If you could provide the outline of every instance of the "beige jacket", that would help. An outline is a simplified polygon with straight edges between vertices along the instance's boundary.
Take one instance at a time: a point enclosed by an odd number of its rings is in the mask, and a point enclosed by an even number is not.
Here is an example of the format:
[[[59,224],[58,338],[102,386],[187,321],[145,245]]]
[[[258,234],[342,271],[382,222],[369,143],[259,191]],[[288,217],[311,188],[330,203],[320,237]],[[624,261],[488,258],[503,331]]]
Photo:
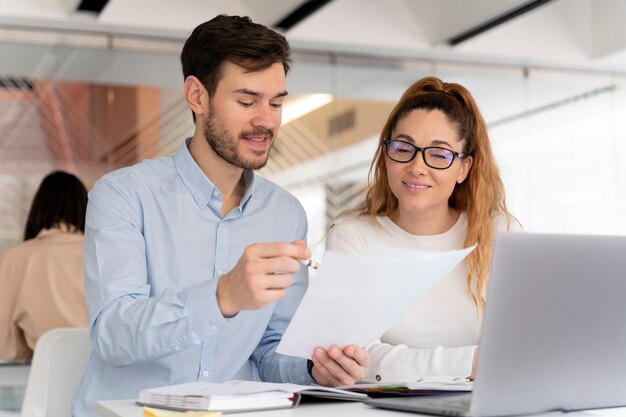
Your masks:
[[[9,248],[0,253],[0,358],[17,362],[27,362],[31,359],[35,345],[39,337],[49,329],[60,327],[87,327],[88,319],[85,301],[83,266],[83,235],[79,233],[69,233],[66,228],[60,229],[43,229],[37,237]]]

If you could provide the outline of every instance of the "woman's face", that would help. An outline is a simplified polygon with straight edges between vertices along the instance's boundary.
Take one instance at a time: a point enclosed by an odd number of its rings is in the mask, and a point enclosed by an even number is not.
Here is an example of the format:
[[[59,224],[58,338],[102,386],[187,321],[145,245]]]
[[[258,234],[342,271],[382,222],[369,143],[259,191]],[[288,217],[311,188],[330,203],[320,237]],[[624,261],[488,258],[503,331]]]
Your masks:
[[[438,169],[432,168],[425,164],[422,152],[418,152],[412,160],[407,163],[395,162],[386,155],[386,168],[389,185],[393,193],[398,200],[398,216],[411,215],[421,215],[436,216],[448,213],[448,200],[452,193],[456,184],[464,181],[468,174],[472,163],[471,157],[461,158],[455,158],[450,167],[446,169]],[[404,141],[421,148],[435,146],[462,153],[464,141],[460,141],[455,127],[449,123],[444,113],[438,110],[429,110],[418,109],[410,112],[398,122],[395,129],[392,133],[391,139]]]

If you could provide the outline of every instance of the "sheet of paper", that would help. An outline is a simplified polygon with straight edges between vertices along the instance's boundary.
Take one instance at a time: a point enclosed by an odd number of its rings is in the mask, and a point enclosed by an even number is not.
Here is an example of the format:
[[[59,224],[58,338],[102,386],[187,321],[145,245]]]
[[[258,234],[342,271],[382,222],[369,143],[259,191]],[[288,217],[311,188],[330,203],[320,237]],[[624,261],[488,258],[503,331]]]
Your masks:
[[[427,380],[419,382],[393,382],[393,381],[373,383],[358,383],[351,385],[337,387],[341,389],[365,392],[370,389],[375,392],[394,391],[456,391],[472,391],[473,387],[473,382],[465,379],[459,379],[459,381],[453,382],[432,380],[431,382]]]
[[[301,303],[277,348],[278,353],[310,359],[317,345],[327,348],[333,345],[344,346],[350,344],[364,346],[377,339],[405,314],[441,279],[454,269],[475,246],[463,250],[447,251],[413,251],[394,248],[383,245],[369,246],[361,256],[327,251],[316,277],[310,280],[309,287]]]

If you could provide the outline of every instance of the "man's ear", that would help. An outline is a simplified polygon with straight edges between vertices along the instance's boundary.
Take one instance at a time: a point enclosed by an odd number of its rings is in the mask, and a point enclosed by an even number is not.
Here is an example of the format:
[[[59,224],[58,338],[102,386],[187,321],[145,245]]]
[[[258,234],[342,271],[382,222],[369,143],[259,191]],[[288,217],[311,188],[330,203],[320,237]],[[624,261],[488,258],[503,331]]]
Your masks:
[[[184,86],[184,92],[186,101],[191,110],[197,115],[203,115],[207,113],[209,104],[208,92],[198,78],[194,76],[189,76],[185,79]]]

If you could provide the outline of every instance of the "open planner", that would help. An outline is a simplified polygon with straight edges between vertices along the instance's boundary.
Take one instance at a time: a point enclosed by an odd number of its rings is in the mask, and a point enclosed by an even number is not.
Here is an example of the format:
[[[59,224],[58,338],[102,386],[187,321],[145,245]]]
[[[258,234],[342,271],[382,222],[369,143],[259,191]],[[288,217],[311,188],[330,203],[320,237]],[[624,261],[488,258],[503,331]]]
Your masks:
[[[295,407],[299,402],[302,396],[358,401],[362,401],[369,398],[366,394],[338,389],[319,386],[307,386],[283,383],[269,383],[253,381],[231,381],[224,383],[217,383],[197,382],[147,389],[140,392],[137,403],[146,406],[183,411],[187,410],[233,412],[287,408]]]

